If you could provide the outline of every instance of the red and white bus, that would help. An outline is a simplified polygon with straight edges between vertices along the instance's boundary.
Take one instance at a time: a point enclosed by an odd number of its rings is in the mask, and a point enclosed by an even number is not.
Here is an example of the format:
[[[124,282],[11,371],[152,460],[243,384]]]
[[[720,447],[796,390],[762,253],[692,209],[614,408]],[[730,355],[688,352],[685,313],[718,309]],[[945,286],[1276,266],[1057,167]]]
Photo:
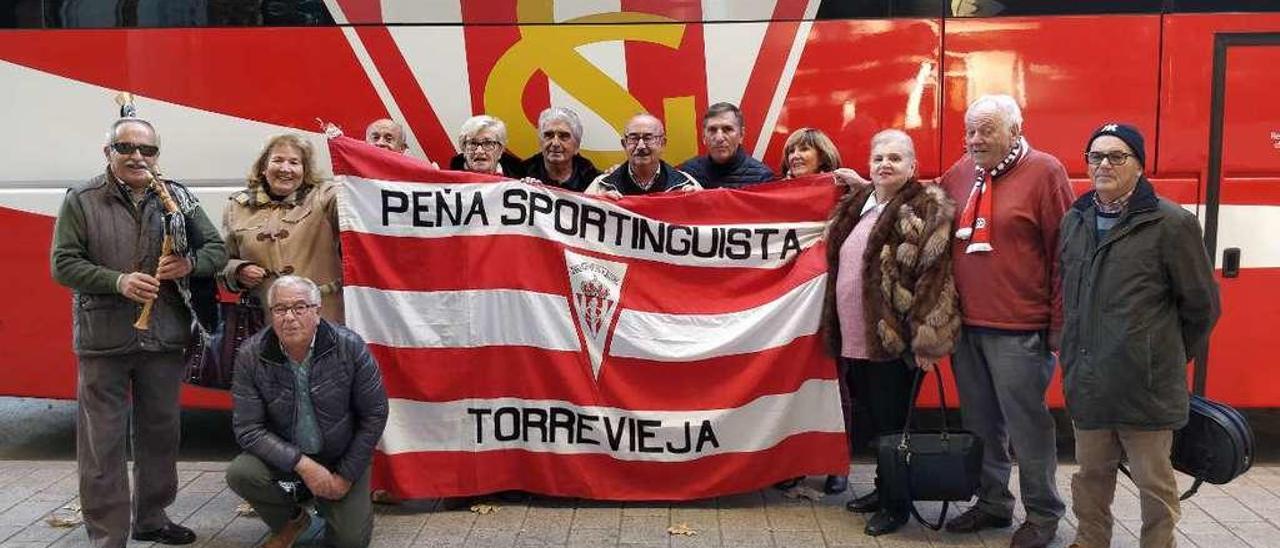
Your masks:
[[[320,142],[317,117],[358,134],[372,120],[388,116],[406,122],[412,155],[440,160],[456,153],[453,135],[464,119],[482,111],[507,121],[512,152],[525,157],[536,152],[536,115],[550,104],[569,106],[584,114],[584,153],[601,166],[622,159],[617,130],[635,112],[649,111],[666,120],[670,140],[666,159],[678,162],[699,152],[698,114],[711,102],[737,102],[746,115],[746,149],[776,167],[786,135],[802,126],[818,127],[834,138],[849,166],[863,167],[871,134],[886,127],[903,128],[916,140],[922,175],[936,176],[962,155],[962,115],[968,102],[984,93],[1008,93],[1023,105],[1029,141],[1061,159],[1082,192],[1085,186],[1084,139],[1102,121],[1134,122],[1148,137],[1148,174],[1161,192],[1199,215],[1220,276],[1224,312],[1207,357],[1209,395],[1242,407],[1280,407],[1280,384],[1267,369],[1280,352],[1280,223],[1280,38],[1280,4],[1267,0],[371,0],[96,2],[17,0],[0,7],[0,109],[8,129],[0,133],[0,253],[7,273],[0,315],[0,395],[74,399],[75,377],[68,292],[49,279],[49,246],[54,216],[65,189],[102,171],[104,131],[117,114],[112,98],[121,90],[135,93],[140,113],[154,121],[163,138],[162,169],[196,190],[216,220],[228,193],[241,186],[258,149],[270,134],[300,130]],[[192,407],[228,407],[226,392],[187,388],[182,401]],[[1053,387],[1050,400],[1061,405],[1060,389]]]

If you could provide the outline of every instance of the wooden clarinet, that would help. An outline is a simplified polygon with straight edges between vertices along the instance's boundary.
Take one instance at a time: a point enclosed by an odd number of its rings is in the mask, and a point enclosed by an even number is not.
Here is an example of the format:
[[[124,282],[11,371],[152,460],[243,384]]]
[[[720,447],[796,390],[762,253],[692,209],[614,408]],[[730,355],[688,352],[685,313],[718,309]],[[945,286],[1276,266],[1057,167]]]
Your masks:
[[[158,172],[148,167],[147,172],[150,179],[149,187],[157,196],[160,200],[166,213],[180,213],[179,207],[170,194],[167,187],[160,178]],[[134,327],[139,330],[148,330],[153,307],[156,300],[160,298],[158,292],[156,299],[146,302],[143,307]],[[172,253],[173,249],[173,239],[167,221],[164,225],[164,236],[159,257],[161,258]],[[157,265],[156,276],[159,272],[159,265]]]

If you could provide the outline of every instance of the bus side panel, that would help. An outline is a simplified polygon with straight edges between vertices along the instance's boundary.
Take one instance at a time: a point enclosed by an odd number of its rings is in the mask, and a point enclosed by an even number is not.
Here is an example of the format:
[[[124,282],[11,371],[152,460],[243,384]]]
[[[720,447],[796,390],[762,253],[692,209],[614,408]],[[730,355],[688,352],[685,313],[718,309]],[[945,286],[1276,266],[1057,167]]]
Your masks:
[[[814,127],[826,133],[839,147],[843,164],[866,174],[870,139],[876,132],[889,127],[905,129],[915,142],[920,173],[925,177],[935,176],[945,166],[940,156],[938,71],[941,38],[939,21],[929,19],[894,19],[887,20],[818,21],[814,23],[765,155],[765,162],[776,169],[781,166],[783,146],[790,133],[802,127]]]
[[[49,273],[50,245],[54,219],[50,217],[7,208],[0,208],[0,226],[4,227],[4,237],[0,239],[0,254],[9,266],[5,270],[9,273],[4,306],[0,308],[0,340],[5,366],[0,377],[0,394],[65,399],[74,398],[76,373],[71,345],[71,300],[69,291],[53,282]]]
[[[1015,17],[992,19],[947,19],[945,31],[945,89],[942,128],[943,158],[954,160],[963,156],[964,113],[969,103],[985,93],[1011,94],[1023,106],[1024,131],[1031,146],[1056,156],[1073,177],[1085,177],[1084,142],[1094,129],[1106,121],[1122,121],[1134,124],[1150,135],[1155,133],[1160,18],[1153,15],[1099,15],[1095,16]]]
[[[1280,32],[1280,14],[1176,14],[1166,16],[1160,100],[1160,132],[1157,143],[1159,152],[1157,172],[1167,174],[1200,174],[1207,170],[1214,39],[1215,33]],[[1280,170],[1280,158],[1254,156],[1233,167],[1252,172],[1260,170],[1274,174]],[[1267,110],[1249,116],[1266,132],[1256,135],[1266,139],[1270,130],[1280,130],[1275,117],[1259,116]],[[1277,104],[1273,85],[1263,101],[1239,105],[1241,114]],[[1227,134],[1248,127],[1232,125]],[[1265,128],[1265,123],[1271,123],[1273,127]],[[1265,69],[1274,70],[1274,64]],[[1238,70],[1229,65],[1229,70]]]

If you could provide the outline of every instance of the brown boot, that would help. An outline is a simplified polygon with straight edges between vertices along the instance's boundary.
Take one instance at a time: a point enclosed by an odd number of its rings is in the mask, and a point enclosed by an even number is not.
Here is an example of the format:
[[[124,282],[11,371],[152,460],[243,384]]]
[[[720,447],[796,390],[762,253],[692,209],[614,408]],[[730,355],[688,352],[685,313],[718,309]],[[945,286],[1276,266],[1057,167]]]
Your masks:
[[[310,525],[310,514],[304,508],[298,508],[299,515],[291,519],[282,526],[280,530],[272,534],[263,544],[263,548],[291,548],[300,535],[307,530]]]

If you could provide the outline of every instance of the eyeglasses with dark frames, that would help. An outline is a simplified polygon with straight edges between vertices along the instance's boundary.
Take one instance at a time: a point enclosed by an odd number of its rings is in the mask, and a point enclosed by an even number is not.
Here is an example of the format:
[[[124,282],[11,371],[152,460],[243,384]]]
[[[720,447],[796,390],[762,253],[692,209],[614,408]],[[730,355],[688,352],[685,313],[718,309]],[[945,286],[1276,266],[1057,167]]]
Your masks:
[[[469,140],[464,142],[463,146],[464,150],[471,150],[482,149],[489,152],[497,150],[501,145],[501,143],[495,140],[491,140],[473,141]]]
[[[1114,151],[1105,153],[1092,151],[1085,154],[1086,162],[1090,165],[1100,165],[1104,158],[1113,166],[1120,166],[1126,164],[1129,158],[1136,156],[1130,153],[1119,151]]]
[[[291,311],[295,317],[299,317],[308,310],[319,307],[321,305],[305,303],[298,303],[291,305],[275,305],[270,308],[271,315],[278,317],[286,317]]]
[[[628,134],[623,137],[624,142],[629,146],[633,146],[639,143],[643,143],[647,145],[652,145],[661,141],[665,134],[633,134]]]

